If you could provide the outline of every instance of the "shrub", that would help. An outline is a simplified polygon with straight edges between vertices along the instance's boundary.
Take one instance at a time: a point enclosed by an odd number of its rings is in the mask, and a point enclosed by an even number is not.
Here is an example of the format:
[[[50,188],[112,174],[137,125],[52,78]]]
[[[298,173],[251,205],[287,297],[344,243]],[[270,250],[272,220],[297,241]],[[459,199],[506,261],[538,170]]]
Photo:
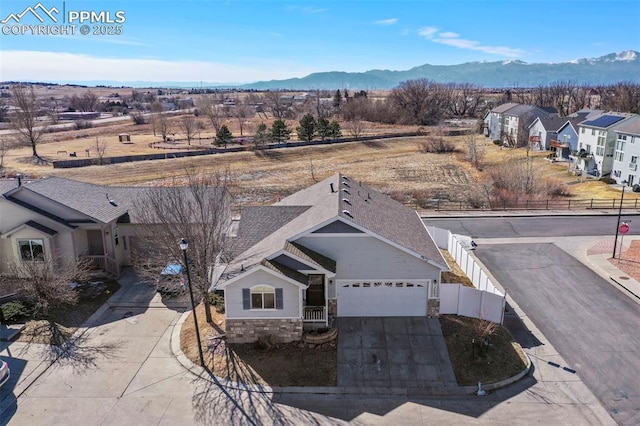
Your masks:
[[[571,191],[568,186],[561,182],[553,180],[549,180],[547,183],[547,195],[554,197],[569,197],[573,195]]]
[[[93,127],[93,123],[91,121],[83,120],[76,120],[74,124],[76,130],[80,130],[92,128]]]
[[[208,293],[208,297],[210,305],[215,307],[216,311],[217,312],[221,314],[225,314],[225,307],[224,296],[222,293],[210,292],[212,293]]]
[[[426,153],[449,153],[456,152],[457,150],[454,144],[441,136],[431,136],[425,138],[425,140],[418,143],[419,148],[421,152]]]
[[[616,180],[608,176],[606,177],[602,177],[598,180],[600,181],[610,185],[611,184],[615,184],[617,183]]]
[[[136,112],[132,112],[130,116],[131,116],[132,120],[135,125],[143,125],[147,123],[147,120],[143,113],[139,111],[134,111]]]
[[[9,322],[15,322],[26,318],[30,316],[31,312],[29,308],[22,302],[18,301],[14,301],[12,302],[7,302],[1,306],[2,312],[6,321]]]

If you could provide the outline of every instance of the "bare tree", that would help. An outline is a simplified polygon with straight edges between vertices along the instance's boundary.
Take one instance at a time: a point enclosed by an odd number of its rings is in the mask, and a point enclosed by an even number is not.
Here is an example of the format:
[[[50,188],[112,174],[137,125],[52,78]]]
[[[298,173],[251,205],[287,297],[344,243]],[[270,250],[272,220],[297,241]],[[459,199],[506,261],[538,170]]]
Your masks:
[[[207,95],[203,96],[200,102],[199,109],[209,120],[216,133],[220,130],[221,127],[224,123],[226,117],[221,103],[215,95]]]
[[[243,131],[248,120],[255,115],[255,110],[251,106],[240,104],[233,109],[232,114],[237,120],[238,122],[240,132],[240,136],[243,136]]]
[[[208,295],[216,265],[224,253],[230,221],[230,198],[227,189],[228,176],[217,174],[204,174],[188,168],[184,177],[185,183],[175,177],[168,186],[150,188],[144,196],[134,202],[135,209],[139,212],[137,236],[140,242],[135,258],[139,271],[149,271],[157,276],[164,265],[170,261],[183,263],[183,254],[179,247],[180,240],[184,238],[189,242],[188,257],[192,283],[198,299],[204,302],[207,321],[212,323],[212,319]]]
[[[164,112],[161,103],[157,101],[151,105],[152,111],[152,117],[154,136],[159,132],[164,142],[167,142],[170,129],[167,115]]]
[[[478,169],[482,169],[482,162],[484,155],[484,147],[481,142],[478,141],[475,134],[469,134],[465,136],[465,143],[466,147],[467,159],[472,165]]]
[[[21,247],[22,260],[11,263],[9,268],[12,275],[20,278],[20,293],[30,302],[34,305],[36,313],[45,316],[49,315],[49,309],[67,305],[74,305],[77,301],[77,292],[71,287],[70,283],[83,280],[90,268],[89,261],[77,261],[71,257],[54,254],[47,255],[42,251],[35,251],[33,246]]]
[[[270,91],[265,94],[265,103],[268,109],[271,113],[274,118],[285,118],[289,116],[290,111],[290,107],[283,101],[282,97],[282,93],[279,91]]]
[[[442,85],[427,79],[417,79],[403,82],[391,92],[390,99],[401,113],[402,121],[407,124],[428,125],[433,125],[438,123],[443,117],[446,107],[446,99],[445,92]]]
[[[359,119],[354,119],[346,123],[345,127],[349,135],[357,139],[361,137],[365,130],[365,122]]]
[[[0,139],[0,177],[2,174],[2,172],[4,168],[4,159],[9,149],[9,145],[7,141],[3,139]]]
[[[101,165],[103,164],[103,160],[105,156],[107,149],[107,142],[104,140],[100,140],[97,136],[96,139],[95,147],[97,158],[98,156],[99,164]]]
[[[47,129],[48,122],[38,120],[41,105],[35,93],[33,86],[27,89],[24,85],[12,85],[11,90],[12,101],[15,108],[14,115],[11,122],[11,126],[15,133],[16,142],[20,145],[32,146],[32,155],[38,163],[47,161],[38,155],[36,148]]]
[[[187,140],[189,146],[191,141],[195,135],[197,131],[197,123],[194,116],[191,114],[185,114],[180,117],[179,125],[181,129],[185,135]]]
[[[72,108],[78,111],[85,112],[95,111],[98,103],[98,97],[92,91],[88,91],[80,96],[76,94],[72,95],[69,99],[69,103]]]

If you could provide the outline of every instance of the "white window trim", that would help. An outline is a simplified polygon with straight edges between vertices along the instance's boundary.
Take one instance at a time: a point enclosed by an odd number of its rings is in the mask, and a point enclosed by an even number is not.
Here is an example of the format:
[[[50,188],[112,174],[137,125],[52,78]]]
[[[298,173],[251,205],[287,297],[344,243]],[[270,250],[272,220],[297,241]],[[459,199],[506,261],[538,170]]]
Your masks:
[[[35,261],[42,262],[46,257],[46,251],[45,240],[41,238],[16,238],[16,242],[18,253],[18,257],[20,261],[25,262],[30,262]],[[33,256],[33,247],[31,244],[32,241],[37,241],[41,242],[42,250],[42,259],[35,259]],[[32,259],[24,259],[22,256],[21,246],[20,242],[28,242],[29,244]]]
[[[250,288],[250,299],[251,309],[249,310],[256,311],[277,311],[276,306],[276,300],[275,287],[268,285],[264,284],[260,284],[254,286]],[[264,294],[273,294],[273,308],[264,308]],[[262,307],[253,307],[253,294],[262,294]],[[262,289],[265,291],[260,291]]]

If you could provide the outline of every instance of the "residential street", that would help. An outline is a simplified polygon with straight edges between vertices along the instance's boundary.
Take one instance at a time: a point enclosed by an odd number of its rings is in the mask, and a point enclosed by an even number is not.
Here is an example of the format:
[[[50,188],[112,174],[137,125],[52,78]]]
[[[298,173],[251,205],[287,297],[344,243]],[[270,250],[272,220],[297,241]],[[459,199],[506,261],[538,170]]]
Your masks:
[[[634,331],[640,329],[640,310],[637,302],[609,283],[553,243],[527,243],[491,244],[486,240],[474,251],[478,257],[559,352],[602,402],[607,410],[618,423],[632,425],[640,423],[640,382],[632,372],[640,371],[640,342]]]

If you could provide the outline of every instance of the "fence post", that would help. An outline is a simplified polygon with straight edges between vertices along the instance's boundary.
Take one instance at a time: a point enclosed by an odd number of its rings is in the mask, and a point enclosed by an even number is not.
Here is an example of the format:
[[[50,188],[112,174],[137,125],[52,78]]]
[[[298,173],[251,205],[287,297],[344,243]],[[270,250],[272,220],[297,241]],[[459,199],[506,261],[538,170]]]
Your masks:
[[[590,208],[593,209],[593,198],[591,199]]]
[[[568,203],[568,210],[571,210],[571,201],[569,198]]]
[[[546,208],[548,211],[549,207],[549,199],[546,199]]]
[[[462,211],[462,207],[463,203],[464,202],[460,201],[460,211]]]
[[[529,199],[527,199],[526,202],[526,210],[529,210]]]
[[[503,210],[506,211],[506,200],[503,200]]]
[[[437,199],[437,203],[436,210],[438,210],[439,212],[440,208],[440,198]]]

